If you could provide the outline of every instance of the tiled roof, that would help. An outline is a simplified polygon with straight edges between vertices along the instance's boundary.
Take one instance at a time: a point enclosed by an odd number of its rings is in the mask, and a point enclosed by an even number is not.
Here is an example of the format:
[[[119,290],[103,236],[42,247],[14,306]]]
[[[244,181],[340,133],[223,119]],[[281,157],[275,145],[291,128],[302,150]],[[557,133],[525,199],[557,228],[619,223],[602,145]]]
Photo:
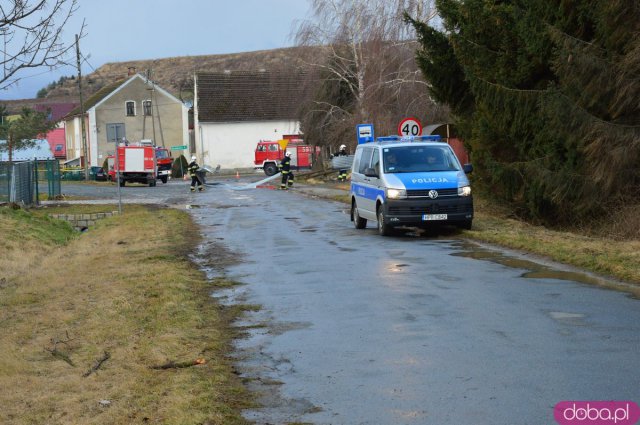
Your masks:
[[[294,71],[277,73],[265,71],[234,71],[217,73],[197,73],[198,119],[202,122],[229,122],[284,119],[289,120],[297,119],[300,100],[303,96],[305,88],[305,73]]]
[[[63,103],[59,103],[39,104],[34,105],[34,110],[41,112],[47,112],[49,109],[51,114],[50,120],[54,122],[59,122],[62,118],[79,105],[78,103],[72,103],[67,102]]]
[[[85,111],[86,111],[94,106],[126,82],[126,80],[121,80],[104,87],[91,96],[83,102],[83,106]],[[65,118],[69,118],[80,114],[80,107],[78,106],[66,115]]]

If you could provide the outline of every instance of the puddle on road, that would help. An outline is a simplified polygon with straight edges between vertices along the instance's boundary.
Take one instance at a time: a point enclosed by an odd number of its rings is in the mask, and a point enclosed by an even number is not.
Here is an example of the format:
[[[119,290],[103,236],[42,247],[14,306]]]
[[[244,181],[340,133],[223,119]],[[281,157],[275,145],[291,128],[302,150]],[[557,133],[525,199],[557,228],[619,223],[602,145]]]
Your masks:
[[[562,270],[540,263],[525,259],[507,255],[498,251],[492,251],[470,244],[465,243],[458,246],[465,251],[452,253],[451,255],[461,257],[469,258],[494,262],[515,269],[522,269],[527,270],[520,275],[524,278],[543,279],[554,279],[580,283],[597,286],[629,293],[630,297],[640,299],[638,288],[626,283],[607,279],[584,272],[569,270]]]
[[[402,268],[410,266],[407,264],[393,264],[387,267],[387,269],[388,271],[393,272],[398,272],[402,270]]]
[[[586,325],[584,319],[586,318],[584,314],[564,312],[549,311],[548,313],[551,318],[559,322],[570,325],[578,326],[582,326]]]
[[[354,248],[350,248],[340,247],[338,249],[343,252],[357,252],[358,250]]]

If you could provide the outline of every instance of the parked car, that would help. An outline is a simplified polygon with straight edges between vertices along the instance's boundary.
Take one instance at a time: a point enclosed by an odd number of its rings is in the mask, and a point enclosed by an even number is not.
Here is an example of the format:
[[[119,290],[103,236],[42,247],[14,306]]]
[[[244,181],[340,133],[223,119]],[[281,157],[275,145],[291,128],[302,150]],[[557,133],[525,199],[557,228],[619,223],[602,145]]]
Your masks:
[[[94,181],[107,181],[107,174],[103,168],[98,166],[92,166],[90,170],[90,175]]]

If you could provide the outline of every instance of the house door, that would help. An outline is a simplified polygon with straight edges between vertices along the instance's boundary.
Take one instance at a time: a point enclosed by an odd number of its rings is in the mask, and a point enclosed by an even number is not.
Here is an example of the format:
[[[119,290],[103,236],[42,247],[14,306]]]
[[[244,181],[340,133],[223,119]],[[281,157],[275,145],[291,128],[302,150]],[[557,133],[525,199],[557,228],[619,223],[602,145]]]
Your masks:
[[[117,141],[121,141],[126,136],[125,131],[125,127],[124,123],[106,123],[107,137],[107,141],[114,143]]]

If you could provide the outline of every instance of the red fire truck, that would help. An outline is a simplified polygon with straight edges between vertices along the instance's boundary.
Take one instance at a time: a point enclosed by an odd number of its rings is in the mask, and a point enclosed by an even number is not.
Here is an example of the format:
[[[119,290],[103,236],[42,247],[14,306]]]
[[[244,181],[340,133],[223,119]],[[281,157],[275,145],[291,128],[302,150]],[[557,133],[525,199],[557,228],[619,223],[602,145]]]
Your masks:
[[[254,163],[257,169],[262,168],[267,176],[271,176],[275,174],[279,171],[279,163],[285,155],[285,151],[282,147],[280,141],[261,141],[256,146]],[[286,150],[291,153],[291,167],[294,169],[310,169],[313,164],[313,147],[305,144],[302,139],[288,139]],[[320,154],[320,148],[316,146],[316,156]]]
[[[173,162],[173,159],[170,154],[168,149],[161,147],[150,146],[154,149],[156,161],[156,178],[161,180],[163,183],[167,183],[170,175]],[[108,171],[108,181],[116,181],[116,170],[114,166],[115,160],[115,155],[111,155],[107,157]],[[128,178],[133,176],[126,174],[124,182],[121,175],[121,183],[128,181],[139,181],[137,182],[149,183],[139,176],[135,179],[136,180]],[[147,145],[142,145],[130,146],[119,146],[126,148],[134,147],[138,148],[143,147],[150,147]],[[126,171],[122,171],[124,176]],[[150,186],[155,186],[155,184],[150,184]]]
[[[108,172],[110,181],[116,181],[118,169],[120,171],[119,182],[120,186],[125,186],[126,182],[136,182],[146,184],[152,187],[156,186],[157,170],[157,165],[155,147],[151,146],[146,146],[118,145],[117,150],[118,162],[115,161],[116,156],[109,156],[108,159],[109,168]]]
[[[157,166],[157,178],[161,180],[163,184],[166,184],[170,175],[173,162],[173,158],[172,158],[168,149],[161,147],[156,147],[155,150]]]

